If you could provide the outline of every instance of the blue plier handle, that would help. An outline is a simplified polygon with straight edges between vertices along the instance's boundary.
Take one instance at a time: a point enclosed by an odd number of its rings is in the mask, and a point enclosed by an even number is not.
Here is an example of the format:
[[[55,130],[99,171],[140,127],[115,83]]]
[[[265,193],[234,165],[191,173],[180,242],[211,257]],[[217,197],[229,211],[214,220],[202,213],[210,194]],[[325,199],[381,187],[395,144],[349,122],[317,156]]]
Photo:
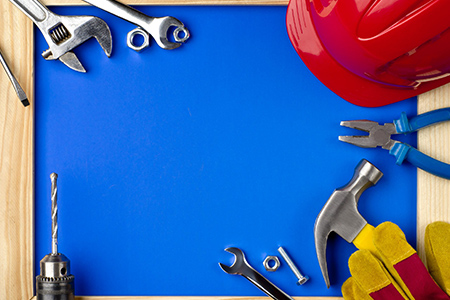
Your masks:
[[[415,166],[425,171],[443,178],[450,179],[450,165],[435,159],[419,151],[410,145],[391,139],[391,134],[407,134],[437,123],[450,120],[450,108],[444,108],[418,115],[410,119],[408,119],[405,113],[402,113],[400,119],[381,125],[376,122],[364,120],[348,121],[341,122],[341,126],[357,129],[364,131],[369,132],[369,136],[341,136],[338,138],[342,141],[362,147],[369,148],[380,146],[385,149],[389,150],[389,154],[396,156],[396,162],[399,166],[406,160]]]

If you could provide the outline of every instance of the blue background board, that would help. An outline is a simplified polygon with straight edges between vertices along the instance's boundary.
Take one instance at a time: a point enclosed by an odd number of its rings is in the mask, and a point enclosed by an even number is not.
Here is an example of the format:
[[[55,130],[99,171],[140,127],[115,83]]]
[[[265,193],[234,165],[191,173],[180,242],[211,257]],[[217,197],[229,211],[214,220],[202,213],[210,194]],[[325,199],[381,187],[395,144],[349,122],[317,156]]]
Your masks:
[[[316,79],[305,66],[290,44],[285,27],[286,7],[139,7],[145,13],[156,16],[173,15],[185,23],[193,35],[186,44],[173,51],[162,50],[155,43],[139,54],[126,46],[126,33],[135,26],[94,7],[52,7],[58,14],[85,14],[100,16],[110,25],[114,43],[112,56],[108,59],[94,39],[74,50],[89,73],[83,74],[72,71],[59,62],[47,62],[39,55],[47,46],[40,33],[36,31],[36,269],[39,270],[39,260],[51,250],[50,193],[50,172],[59,173],[59,250],[70,258],[78,295],[264,295],[243,277],[227,275],[219,268],[218,263],[232,264],[234,257],[223,249],[232,245],[241,248],[255,269],[293,296],[321,295],[325,296],[340,295],[340,285],[349,275],[347,259],[356,248],[333,235],[328,243],[328,259],[332,288],[326,289],[315,255],[313,232],[315,218],[333,191],[349,181],[358,162],[365,157],[386,174],[376,186],[364,192],[359,203],[360,211],[370,223],[375,225],[388,220],[399,224],[413,245],[416,239],[416,169],[407,163],[398,167],[387,151],[380,149],[365,149],[339,142],[337,136],[359,133],[339,126],[341,120],[363,119],[390,122],[404,111],[411,116],[416,114],[416,98],[380,108],[366,108],[354,106],[335,95]],[[300,287],[285,262],[277,272],[267,273],[261,263],[267,254],[277,255],[279,245],[284,246],[303,273],[310,276],[310,282]],[[415,146],[416,135],[398,137]]]

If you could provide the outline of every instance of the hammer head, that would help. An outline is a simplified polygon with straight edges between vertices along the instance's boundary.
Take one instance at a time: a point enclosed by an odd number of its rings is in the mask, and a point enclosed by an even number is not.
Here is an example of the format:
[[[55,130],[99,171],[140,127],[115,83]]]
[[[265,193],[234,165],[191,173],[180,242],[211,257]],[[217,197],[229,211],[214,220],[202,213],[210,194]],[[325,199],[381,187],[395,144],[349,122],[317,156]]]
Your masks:
[[[321,270],[327,287],[330,287],[326,258],[326,248],[328,236],[333,231],[350,243],[354,240],[367,223],[358,211],[357,205],[360,195],[368,188],[376,184],[383,175],[376,167],[366,160],[362,159],[355,169],[353,177],[348,184],[335,190],[322,209],[316,219],[314,231],[316,252]]]

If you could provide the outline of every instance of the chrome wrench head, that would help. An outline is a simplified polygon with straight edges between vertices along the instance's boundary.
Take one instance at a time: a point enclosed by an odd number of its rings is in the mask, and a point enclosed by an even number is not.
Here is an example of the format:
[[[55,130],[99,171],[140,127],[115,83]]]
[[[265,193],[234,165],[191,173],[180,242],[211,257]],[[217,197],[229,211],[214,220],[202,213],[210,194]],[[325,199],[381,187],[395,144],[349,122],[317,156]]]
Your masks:
[[[149,36],[152,36],[160,47],[167,50],[171,50],[177,48],[188,39],[190,35],[189,32],[181,21],[173,17],[168,16],[164,17],[151,17],[139,11],[134,8],[116,0],[83,0],[89,3],[138,26],[139,27],[129,32],[127,38],[127,45],[134,50],[139,51],[145,49],[149,44]],[[140,35],[144,37],[144,43],[141,45],[136,45],[133,40],[136,35]],[[167,37],[170,27],[176,27],[173,33],[175,42],[171,42]]]
[[[244,277],[269,296],[277,300],[294,300],[292,298],[280,289],[259,273],[250,266],[246,260],[243,252],[239,248],[231,247],[224,250],[235,255],[235,259],[234,263],[230,267],[220,263],[219,264],[223,271],[229,274],[236,275],[240,275]]]
[[[70,68],[82,72],[86,71],[72,50],[92,37],[95,37],[109,58],[112,48],[112,37],[108,26],[102,19],[90,16],[61,16],[52,12],[38,0],[9,0],[15,5],[26,15],[29,17],[40,30],[49,46],[49,49],[43,52],[42,56],[47,60],[53,60],[58,59]]]
[[[45,51],[42,55],[46,60],[53,60],[58,59],[64,63],[70,68],[80,72],[85,72],[84,68],[81,64],[78,59],[72,51],[76,47],[93,37],[97,40],[107,56],[110,57],[112,50],[112,39],[110,30],[107,24],[100,18],[91,16],[63,16],[55,15],[59,22],[48,30],[41,30],[46,40],[49,45],[49,49]]]
[[[225,272],[229,274],[236,275],[243,275],[245,272],[247,268],[246,267],[248,264],[245,258],[245,256],[243,252],[238,248],[233,247],[229,247],[224,250],[235,255],[235,259],[234,263],[230,266],[227,266],[221,263],[219,263],[219,265],[222,269]]]
[[[151,22],[147,26],[143,26],[143,29],[149,33],[155,40],[156,42],[162,49],[169,50],[175,49],[179,47],[190,37],[190,33],[183,23],[174,17],[167,16],[165,17],[157,17],[151,18]],[[168,34],[171,27],[176,27],[173,32],[173,37],[176,42],[171,42],[168,38]],[[132,43],[130,40],[127,42]]]

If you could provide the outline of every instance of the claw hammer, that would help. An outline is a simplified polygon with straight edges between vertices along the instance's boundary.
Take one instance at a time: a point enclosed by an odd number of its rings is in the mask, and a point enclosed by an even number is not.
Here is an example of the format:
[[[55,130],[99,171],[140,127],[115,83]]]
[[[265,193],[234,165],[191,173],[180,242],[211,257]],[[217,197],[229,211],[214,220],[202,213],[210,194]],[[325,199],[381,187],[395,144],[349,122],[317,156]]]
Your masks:
[[[326,284],[329,289],[330,283],[327,266],[326,257],[326,252],[327,240],[330,233],[334,232],[350,243],[354,243],[360,249],[359,240],[364,242],[364,247],[367,249],[372,243],[365,243],[368,237],[370,238],[373,228],[360,214],[357,207],[360,196],[366,189],[376,184],[384,174],[368,161],[363,159],[359,163],[356,167],[352,178],[348,184],[335,190],[322,209],[316,219],[314,230],[316,252],[321,270]]]

